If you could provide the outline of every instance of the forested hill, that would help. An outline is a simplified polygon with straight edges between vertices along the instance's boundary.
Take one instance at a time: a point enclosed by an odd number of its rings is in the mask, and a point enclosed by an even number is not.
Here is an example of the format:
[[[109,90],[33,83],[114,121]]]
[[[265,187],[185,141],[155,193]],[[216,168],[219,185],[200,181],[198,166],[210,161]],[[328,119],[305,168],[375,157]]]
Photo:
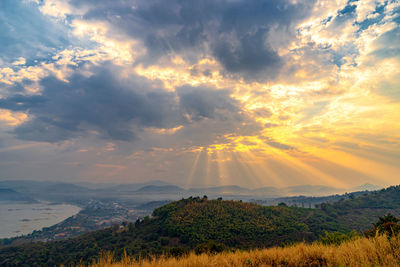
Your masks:
[[[336,230],[341,227],[333,218],[329,218],[320,210],[313,209],[293,208],[284,206],[272,207],[267,207],[256,204],[237,201],[211,200],[204,198],[188,198],[165,205],[155,210],[152,218],[147,217],[135,223],[131,223],[122,228],[116,227],[91,233],[72,239],[64,241],[44,243],[36,243],[5,247],[0,250],[0,266],[12,266],[24,264],[31,266],[35,264],[52,266],[61,263],[66,265],[82,261],[89,262],[99,256],[102,251],[113,251],[117,257],[125,251],[131,255],[144,256],[165,253],[175,255],[194,249],[199,251],[211,249],[216,251],[228,248],[247,248],[264,247],[308,240],[315,240],[323,230]]]
[[[242,249],[289,244],[295,242],[316,240],[324,230],[345,232],[360,227],[364,229],[370,228],[377,218],[390,212],[398,217],[400,209],[400,185],[372,193],[329,204],[323,204],[316,209],[289,207],[283,205],[266,207],[251,203],[237,201],[209,200],[205,197],[188,198],[165,205],[155,210],[152,217],[147,217],[142,220],[122,226],[94,232],[72,239],[58,242],[38,243],[5,247],[0,250],[0,266],[12,266],[19,265],[36,266],[50,266],[61,264],[67,265],[79,262],[87,263],[98,257],[103,251],[112,251],[117,259],[125,250],[128,255],[141,256],[165,254],[178,255],[190,250],[201,252],[210,250],[215,251],[238,248]]]
[[[362,232],[372,227],[373,222],[377,221],[379,217],[390,213],[396,216],[400,216],[400,185],[398,186],[392,186],[381,190],[370,192],[366,192],[363,194],[350,194],[348,199],[343,199],[337,202],[331,203],[324,203],[317,206],[317,208],[322,210],[328,217],[332,217],[342,225],[352,230],[356,230]]]
[[[336,229],[340,227],[338,223],[328,218],[319,210],[296,208],[290,208],[285,206],[269,207],[261,206],[256,204],[236,201],[208,200],[205,198],[191,198],[171,203],[155,210],[153,214],[155,220],[162,222],[161,233],[162,236],[178,236],[181,242],[192,247],[207,242],[211,240],[229,247],[244,248],[263,247],[304,240],[314,240],[321,233],[323,229]]]

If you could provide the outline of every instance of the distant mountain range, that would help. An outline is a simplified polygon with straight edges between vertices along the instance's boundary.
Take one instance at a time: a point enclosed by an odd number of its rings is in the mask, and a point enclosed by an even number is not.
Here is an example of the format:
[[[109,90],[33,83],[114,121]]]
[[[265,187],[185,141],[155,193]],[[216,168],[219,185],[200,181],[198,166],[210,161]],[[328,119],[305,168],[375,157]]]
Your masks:
[[[365,184],[363,185],[348,189],[317,185],[305,185],[285,187],[281,188],[273,187],[265,187],[254,189],[250,189],[234,185],[210,187],[194,188],[184,189],[174,185],[154,186],[146,186],[135,191],[138,192],[161,192],[166,193],[173,192],[190,193],[195,195],[208,194],[235,195],[243,195],[266,196],[271,197],[294,196],[302,195],[309,196],[323,196],[335,194],[342,194],[346,192],[367,191],[372,191],[381,189],[382,187],[370,184]]]
[[[171,184],[162,181],[156,180],[140,183],[120,184],[116,184],[108,186],[101,186],[100,188],[98,184],[91,184],[91,188],[98,190],[114,191],[123,192],[133,192],[147,186],[154,186],[159,187],[166,186],[170,186]]]
[[[174,185],[168,185],[160,186],[152,185],[149,185],[142,187],[134,192],[141,193],[147,193],[151,192],[164,193],[169,193],[167,194],[174,193],[179,193],[184,191],[184,189]]]
[[[322,196],[340,194],[347,192],[364,191],[371,191],[380,189],[381,187],[370,184],[366,184],[349,189],[339,188],[320,185],[302,185],[279,188],[275,187],[265,187],[254,189],[250,189],[234,185],[216,186],[212,187],[192,188],[187,189],[161,181],[151,181],[144,183],[99,185],[86,183],[86,186],[63,182],[53,182],[22,180],[9,180],[5,181],[0,181],[0,188],[5,188],[13,190],[16,194],[27,195],[33,198],[43,198],[47,200],[56,201],[74,200],[78,203],[91,198],[97,198],[101,196],[105,198],[116,198],[124,194],[132,196],[137,195],[167,195],[180,197],[193,195],[196,196],[208,195],[212,197],[221,196],[243,196],[263,198],[273,198],[289,196]],[[0,199],[10,196],[11,192],[0,191]]]
[[[367,183],[363,184],[363,185],[352,188],[351,192],[352,191],[373,191],[382,189],[382,187],[368,183]]]
[[[36,200],[24,194],[18,192],[12,189],[6,188],[0,188],[0,201],[4,201],[19,202],[36,202]]]
[[[21,180],[7,180],[5,181],[0,181],[0,187],[5,188],[10,188],[16,191],[23,193],[33,193],[46,192],[61,193],[82,192],[86,192],[91,190],[88,188],[76,185],[72,183],[45,181]]]
[[[225,186],[210,187],[198,188],[191,188],[187,190],[187,191],[195,193],[207,193],[228,194],[251,194],[252,192],[252,190],[238,186],[234,185],[229,185]]]

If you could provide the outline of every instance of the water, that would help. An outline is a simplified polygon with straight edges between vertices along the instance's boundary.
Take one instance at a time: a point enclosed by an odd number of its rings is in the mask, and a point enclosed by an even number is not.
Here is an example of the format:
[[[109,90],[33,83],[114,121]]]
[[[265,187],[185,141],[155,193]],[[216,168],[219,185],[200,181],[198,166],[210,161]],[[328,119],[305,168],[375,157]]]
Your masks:
[[[64,204],[57,204],[53,205],[48,203],[40,202],[42,203],[27,204],[4,202],[0,202],[0,238],[4,238],[18,236],[28,234],[35,230],[40,230],[44,227],[48,227],[58,223],[79,212],[80,208],[75,206]]]

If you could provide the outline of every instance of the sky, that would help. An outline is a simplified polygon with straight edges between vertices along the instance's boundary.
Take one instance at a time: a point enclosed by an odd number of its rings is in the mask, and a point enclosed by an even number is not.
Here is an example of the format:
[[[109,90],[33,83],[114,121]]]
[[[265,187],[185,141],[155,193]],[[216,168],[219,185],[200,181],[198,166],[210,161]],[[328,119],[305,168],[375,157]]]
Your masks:
[[[400,2],[396,0],[381,1],[371,0],[201,0],[1,0],[0,5],[0,180],[26,179],[71,182],[133,183],[160,180],[185,187],[235,185],[251,188],[266,186],[321,185],[348,188],[365,183],[387,186],[400,183]]]

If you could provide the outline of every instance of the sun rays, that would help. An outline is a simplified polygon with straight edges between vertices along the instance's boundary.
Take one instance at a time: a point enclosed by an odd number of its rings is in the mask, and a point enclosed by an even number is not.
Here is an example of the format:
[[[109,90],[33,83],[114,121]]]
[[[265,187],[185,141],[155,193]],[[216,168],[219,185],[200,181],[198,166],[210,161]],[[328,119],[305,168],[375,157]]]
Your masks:
[[[100,181],[116,179],[122,182],[133,182],[146,179],[163,180],[186,187],[234,184],[249,187],[272,186],[281,187],[304,184],[320,184],[345,188],[369,182],[382,186],[400,183],[400,114],[399,1],[353,1],[288,1],[282,9],[280,1],[265,1],[262,8],[257,1],[210,1],[207,5],[178,1],[167,5],[161,1],[132,1],[116,0],[103,2],[107,7],[87,1],[20,1],[6,0],[4,5],[14,12],[0,12],[0,17],[10,25],[0,32],[4,44],[0,67],[0,150],[4,155],[1,161],[5,177],[19,177],[21,170],[18,166],[25,165],[24,176],[44,177],[42,171],[51,169],[54,177],[70,177],[66,171],[53,168],[60,162],[84,162],[79,166],[67,165],[75,179]],[[37,156],[46,168],[29,168],[26,161],[35,161]],[[239,7],[252,12],[230,12]],[[103,149],[110,141],[115,147]]]
[[[395,161],[389,161],[390,157],[366,150],[362,150],[351,147],[352,142],[346,143],[347,147],[341,148],[334,145],[322,145],[316,140],[304,138],[303,147],[296,147],[292,144],[288,145],[273,141],[263,139],[257,136],[241,136],[239,137],[231,137],[230,142],[225,144],[216,144],[198,149],[195,153],[192,167],[186,183],[188,189],[191,185],[200,184],[226,185],[235,184],[241,184],[251,188],[266,186],[284,187],[293,184],[326,185],[345,189],[357,185],[361,180],[349,180],[348,176],[358,175],[375,183],[392,184],[397,183],[396,174],[400,175],[400,168],[395,165]]]

